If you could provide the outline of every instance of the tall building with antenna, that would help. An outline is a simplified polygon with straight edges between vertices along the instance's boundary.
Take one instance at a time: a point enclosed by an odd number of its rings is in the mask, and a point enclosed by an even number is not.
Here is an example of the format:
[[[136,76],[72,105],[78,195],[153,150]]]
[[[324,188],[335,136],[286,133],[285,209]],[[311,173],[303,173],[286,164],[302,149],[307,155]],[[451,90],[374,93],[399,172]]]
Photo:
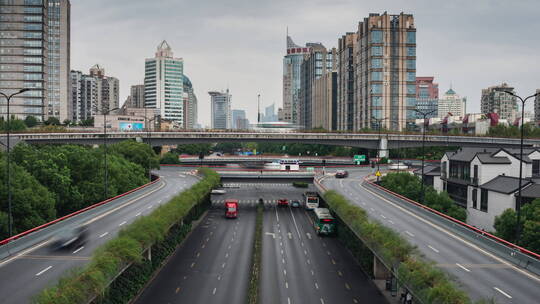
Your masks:
[[[309,49],[307,46],[303,47],[295,44],[291,37],[287,33],[286,40],[286,54],[283,60],[283,101],[282,120],[288,122],[295,124],[299,124],[300,110],[300,101],[301,79],[301,66],[304,56],[309,53]]]

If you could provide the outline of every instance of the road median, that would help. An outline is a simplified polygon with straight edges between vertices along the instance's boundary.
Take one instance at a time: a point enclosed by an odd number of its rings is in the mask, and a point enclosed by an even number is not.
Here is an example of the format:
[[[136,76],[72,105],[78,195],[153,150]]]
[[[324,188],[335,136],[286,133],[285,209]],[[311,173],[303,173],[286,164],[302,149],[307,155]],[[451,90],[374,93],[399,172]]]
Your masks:
[[[261,262],[262,258],[262,247],[263,225],[263,211],[264,207],[261,201],[257,206],[257,211],[255,227],[255,231],[253,247],[252,260],[250,275],[247,298],[247,304],[255,304],[259,303],[260,285]]]

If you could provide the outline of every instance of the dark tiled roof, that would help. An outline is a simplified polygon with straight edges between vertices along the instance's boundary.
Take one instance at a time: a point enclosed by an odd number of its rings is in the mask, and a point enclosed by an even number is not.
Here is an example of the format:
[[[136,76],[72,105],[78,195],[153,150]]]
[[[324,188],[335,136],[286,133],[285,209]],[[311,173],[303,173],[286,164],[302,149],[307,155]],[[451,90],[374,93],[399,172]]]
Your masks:
[[[454,154],[448,157],[451,160],[469,162],[473,160],[475,156],[479,153],[484,153],[490,155],[495,152],[499,151],[499,149],[497,148],[481,148],[469,147],[465,147],[460,150],[459,150]]]
[[[540,198],[540,184],[531,184],[531,185],[522,190],[522,195],[523,197],[534,198]]]
[[[486,164],[511,164],[511,161],[506,157],[492,157],[491,154],[485,153],[478,153],[477,156],[481,163]]]
[[[480,186],[480,188],[485,189],[491,191],[507,194],[513,193],[517,191],[519,187],[519,178],[501,175],[496,177],[488,182]],[[528,186],[531,182],[527,180],[522,180],[522,187]]]
[[[440,176],[440,168],[439,166],[435,166],[429,165],[424,167],[424,175],[433,176]],[[421,175],[421,169],[422,168],[414,170],[415,175],[416,174]]]

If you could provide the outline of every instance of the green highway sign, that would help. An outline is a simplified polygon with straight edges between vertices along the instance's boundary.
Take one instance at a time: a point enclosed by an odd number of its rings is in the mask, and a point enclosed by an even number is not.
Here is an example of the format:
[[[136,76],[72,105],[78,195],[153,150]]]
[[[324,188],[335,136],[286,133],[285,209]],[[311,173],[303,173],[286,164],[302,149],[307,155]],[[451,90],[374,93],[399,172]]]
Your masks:
[[[354,161],[359,162],[365,162],[366,160],[366,156],[364,155],[354,155]]]

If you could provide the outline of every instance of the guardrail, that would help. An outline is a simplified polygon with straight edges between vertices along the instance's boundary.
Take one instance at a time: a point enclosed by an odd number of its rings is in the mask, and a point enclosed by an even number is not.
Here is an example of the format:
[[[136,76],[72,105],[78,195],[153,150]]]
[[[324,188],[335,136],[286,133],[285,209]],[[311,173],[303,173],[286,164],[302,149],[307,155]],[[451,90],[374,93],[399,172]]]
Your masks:
[[[387,189],[369,180],[370,176],[364,178],[362,185],[369,187],[393,202],[414,212],[433,222],[436,222],[471,241],[475,244],[500,257],[518,266],[528,270],[540,276],[540,255],[489,233],[467,224],[440,212]]]
[[[66,227],[71,225],[75,222],[74,218],[99,207],[107,205],[115,200],[131,194],[137,191],[155,184],[162,179],[158,176],[156,179],[148,183],[116,196],[92,205],[39,226],[28,230],[6,239],[0,241],[0,260],[33,246],[51,237],[58,231]]]

